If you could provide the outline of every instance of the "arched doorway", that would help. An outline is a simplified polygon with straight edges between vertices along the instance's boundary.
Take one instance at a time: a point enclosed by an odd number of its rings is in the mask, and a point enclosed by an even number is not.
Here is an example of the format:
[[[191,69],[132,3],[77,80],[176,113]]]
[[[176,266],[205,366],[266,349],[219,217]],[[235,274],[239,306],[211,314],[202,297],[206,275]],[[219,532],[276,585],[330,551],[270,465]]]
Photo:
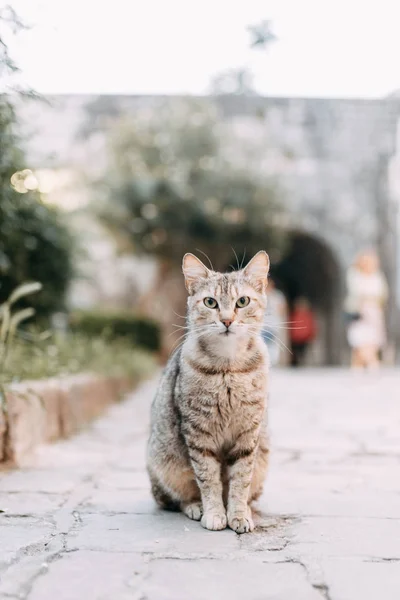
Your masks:
[[[326,243],[312,234],[297,231],[293,231],[289,237],[289,246],[283,258],[271,266],[271,275],[275,278],[277,285],[285,294],[291,306],[297,297],[304,297],[308,299],[317,315],[320,326],[319,341],[319,349],[316,364],[332,365],[341,363],[343,340],[343,326],[341,316],[342,282],[340,267],[333,253]]]

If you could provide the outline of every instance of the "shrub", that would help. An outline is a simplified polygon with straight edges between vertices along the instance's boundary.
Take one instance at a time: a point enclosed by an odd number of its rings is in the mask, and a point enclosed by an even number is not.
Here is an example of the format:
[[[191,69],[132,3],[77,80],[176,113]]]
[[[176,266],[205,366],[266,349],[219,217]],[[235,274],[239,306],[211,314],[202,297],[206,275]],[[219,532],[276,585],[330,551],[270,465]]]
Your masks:
[[[70,324],[72,331],[79,332],[91,336],[103,336],[107,339],[113,339],[124,338],[134,345],[152,351],[158,351],[160,348],[161,338],[159,324],[148,318],[127,313],[118,313],[94,311],[95,312],[84,311],[80,311],[71,314]]]
[[[31,295],[42,290],[39,283],[20,285],[0,307],[0,410],[6,410],[4,384],[14,381],[45,378],[55,376],[64,376],[85,371],[97,372],[104,375],[131,376],[137,380],[150,374],[155,365],[154,357],[148,352],[132,346],[131,338],[118,336],[118,339],[110,339],[110,334],[94,336],[79,332],[62,335],[49,331],[39,332],[35,326],[22,329],[18,327],[35,313],[32,307],[19,310],[14,307],[23,298],[33,299]]]
[[[39,335],[34,335],[29,339],[16,338],[10,350],[7,363],[2,374],[3,382],[6,383],[66,376],[84,372],[91,372],[109,376],[129,376],[137,380],[142,379],[150,375],[156,366],[156,362],[151,354],[143,350],[134,347],[126,340],[122,339],[114,340],[108,340],[101,337],[89,337],[83,334],[71,334],[64,337],[52,336],[41,340]]]
[[[0,195],[0,303],[4,302],[15,288],[23,282],[32,281],[39,281],[43,287],[42,291],[33,298],[28,300],[28,304],[34,307],[39,316],[46,316],[64,307],[65,294],[73,272],[71,253],[72,241],[59,212],[54,208],[45,205],[30,194],[20,194],[12,191],[5,195]],[[23,299],[21,305],[26,305]]]

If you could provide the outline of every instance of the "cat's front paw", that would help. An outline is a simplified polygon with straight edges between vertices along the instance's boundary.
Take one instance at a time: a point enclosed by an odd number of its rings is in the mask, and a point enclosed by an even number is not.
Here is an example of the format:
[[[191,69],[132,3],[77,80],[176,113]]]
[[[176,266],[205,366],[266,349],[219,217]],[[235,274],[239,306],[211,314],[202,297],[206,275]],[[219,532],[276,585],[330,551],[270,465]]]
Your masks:
[[[207,512],[202,516],[201,521],[201,525],[205,528],[209,530],[221,530],[226,528],[227,524],[227,518],[225,512]]]
[[[182,511],[191,519],[196,521],[200,521],[202,514],[202,506],[201,502],[194,502],[185,505],[182,507]]]
[[[230,528],[234,531],[239,534],[250,532],[254,531],[254,524],[251,513],[250,508],[245,515],[238,513],[234,513],[228,517],[228,524]]]

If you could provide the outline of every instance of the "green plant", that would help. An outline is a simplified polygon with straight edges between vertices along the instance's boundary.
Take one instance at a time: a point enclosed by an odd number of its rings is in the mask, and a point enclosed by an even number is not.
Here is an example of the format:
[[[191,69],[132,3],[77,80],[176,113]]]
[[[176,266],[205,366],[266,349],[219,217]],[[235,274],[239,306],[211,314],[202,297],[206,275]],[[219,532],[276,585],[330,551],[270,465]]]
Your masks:
[[[93,337],[79,332],[62,337],[53,334],[43,340],[32,334],[29,340],[16,339],[12,345],[3,375],[4,384],[21,381],[43,379],[53,377],[64,377],[84,372],[90,372],[108,376],[129,376],[138,380],[150,375],[155,366],[155,360],[151,353],[135,347],[126,339],[114,339],[98,336]]]
[[[160,328],[158,324],[152,320],[148,318],[127,313],[104,312],[96,311],[92,312],[86,311],[72,313],[70,320],[70,325],[73,332],[80,333],[90,336],[98,337],[100,336],[107,340],[123,339],[133,345],[140,348],[144,348],[150,351],[158,351],[160,348]]]
[[[148,110],[135,116],[121,113],[117,118],[103,120],[108,149],[108,166],[96,190],[96,210],[123,250],[152,254],[171,264],[180,265],[183,253],[197,248],[209,255],[215,267],[225,269],[231,260],[232,245],[241,257],[246,249],[248,255],[262,248],[270,251],[281,250],[285,240],[285,233],[280,225],[284,218],[282,194],[275,179],[254,168],[254,156],[230,122],[220,119],[217,106],[209,100],[174,99],[160,101],[150,114]]]
[[[20,299],[37,292],[43,287],[39,282],[34,282],[21,285],[14,290],[7,300],[7,301],[0,305],[0,402],[2,410],[6,410],[6,401],[4,391],[4,385],[3,380],[7,365],[7,359],[13,344],[18,327],[21,323],[34,315],[35,310],[31,307],[13,312],[13,307]]]
[[[23,150],[23,140],[20,132],[18,114],[14,103],[25,101],[27,96],[37,98],[33,92],[12,87],[12,75],[18,72],[18,68],[11,56],[5,41],[11,33],[16,33],[25,27],[12,7],[6,5],[0,8],[0,96],[0,304],[5,302],[15,288],[27,281],[41,281],[44,287],[42,293],[33,299],[33,305],[38,315],[47,315],[63,307],[65,293],[72,274],[72,265],[71,252],[72,240],[59,212],[41,202],[38,193],[24,189],[17,191],[11,183],[13,175],[26,168],[26,163]],[[2,93],[6,88],[13,93]]]
[[[35,298],[33,304],[38,316],[45,316],[63,308],[65,294],[73,273],[73,268],[71,252],[73,241],[62,219],[61,213],[54,208],[44,204],[33,195],[27,194],[19,194],[11,189],[2,192],[0,185],[0,302],[5,302],[15,287],[28,280],[41,281],[43,285],[43,292]]]

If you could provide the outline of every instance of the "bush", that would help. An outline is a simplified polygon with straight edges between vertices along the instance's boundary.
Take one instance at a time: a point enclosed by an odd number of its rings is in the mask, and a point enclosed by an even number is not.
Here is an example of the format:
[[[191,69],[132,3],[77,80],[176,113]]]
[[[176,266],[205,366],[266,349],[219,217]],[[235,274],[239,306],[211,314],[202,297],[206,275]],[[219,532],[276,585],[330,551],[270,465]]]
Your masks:
[[[37,283],[21,285],[16,288],[4,304],[0,306],[0,409],[4,410],[5,403],[4,384],[15,381],[61,376],[87,371],[116,376],[130,376],[137,380],[148,375],[155,365],[154,357],[147,351],[132,346],[130,338],[120,336],[116,339],[110,339],[110,335],[106,336],[94,336],[79,332],[66,335],[49,331],[39,332],[35,325],[23,329],[18,327],[33,315],[33,308],[19,310],[14,307],[23,298],[33,299],[33,294],[40,291],[41,285]]]
[[[134,345],[152,351],[157,351],[160,349],[161,341],[160,329],[158,324],[152,320],[145,317],[141,317],[128,313],[94,312],[84,311],[80,311],[72,314],[70,324],[72,331],[79,332],[91,336],[103,336],[107,339],[115,339],[124,338]]]
[[[15,288],[23,282],[38,281],[44,286],[41,292],[27,302],[34,307],[39,316],[45,316],[64,308],[65,294],[73,272],[71,253],[72,241],[59,212],[36,199],[34,194],[19,194],[11,190],[8,194],[0,195],[0,303],[4,302]],[[23,300],[20,305],[26,305]]]
[[[126,339],[108,340],[101,337],[89,337],[83,334],[71,334],[64,337],[52,336],[41,341],[39,336],[32,336],[31,341],[18,338],[14,340],[9,352],[7,363],[2,374],[2,381],[6,383],[66,376],[84,372],[98,373],[108,376],[131,376],[137,381],[151,375],[156,365],[154,358],[149,352],[133,347]]]

